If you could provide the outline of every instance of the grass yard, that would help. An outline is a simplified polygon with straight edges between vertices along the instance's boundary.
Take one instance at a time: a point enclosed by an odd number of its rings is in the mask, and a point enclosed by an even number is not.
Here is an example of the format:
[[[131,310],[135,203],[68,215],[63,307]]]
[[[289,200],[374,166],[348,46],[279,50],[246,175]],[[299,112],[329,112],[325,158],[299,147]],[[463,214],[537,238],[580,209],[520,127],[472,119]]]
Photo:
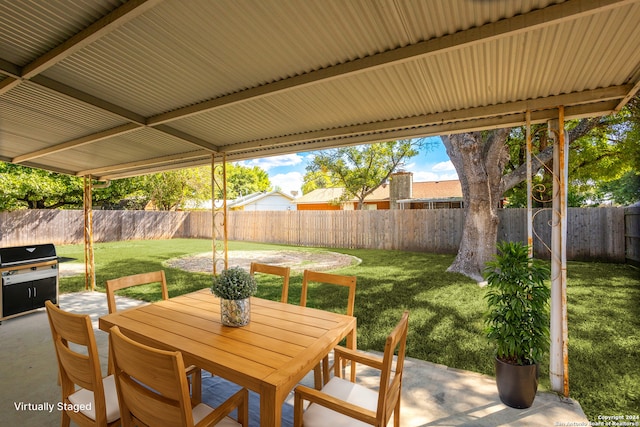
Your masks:
[[[394,326],[402,311],[411,310],[408,356],[457,368],[493,375],[492,350],[484,337],[483,314],[486,306],[483,297],[485,291],[464,276],[445,272],[454,256],[399,251],[331,249],[336,252],[352,255],[362,260],[360,264],[333,271],[341,274],[356,275],[358,279],[355,314],[358,319],[358,348],[382,350],[387,332]],[[598,415],[640,415],[640,273],[629,265],[568,262],[569,367],[571,396],[579,401],[591,422],[598,422]],[[161,241],[134,241],[97,244],[95,248],[97,290],[104,290],[105,279],[165,268],[169,285],[170,297],[210,286],[210,276],[165,267],[162,263],[170,258],[211,251],[211,240],[177,239]],[[309,305],[331,310],[345,304],[340,294],[315,289],[309,296]],[[321,250],[241,242],[230,242],[229,250]],[[262,278],[257,296],[279,300],[278,282]],[[61,293],[84,290],[84,275],[61,279]],[[59,256],[83,261],[83,245],[57,247]],[[293,274],[290,281],[289,302],[296,305],[299,301],[302,276]],[[541,368],[541,389],[549,389],[548,360]],[[143,292],[131,296],[152,301],[160,298],[159,292]]]

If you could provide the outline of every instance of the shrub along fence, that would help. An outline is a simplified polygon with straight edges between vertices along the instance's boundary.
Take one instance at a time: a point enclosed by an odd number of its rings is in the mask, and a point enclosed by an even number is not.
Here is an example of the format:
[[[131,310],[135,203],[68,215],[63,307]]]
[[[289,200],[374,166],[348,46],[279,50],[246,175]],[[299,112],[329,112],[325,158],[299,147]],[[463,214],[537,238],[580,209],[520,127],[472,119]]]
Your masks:
[[[314,247],[391,249],[455,254],[462,236],[463,211],[459,209],[438,209],[432,210],[326,211],[233,211],[228,214],[229,239]],[[130,240],[183,238],[211,238],[211,212],[108,211],[94,211],[94,242]],[[639,240],[625,238],[625,208],[569,208],[567,221],[568,227],[567,258],[571,260],[597,260],[615,262],[625,262],[625,240],[636,246]],[[0,212],[0,246],[13,246],[52,242],[56,244],[83,243],[83,213],[76,210],[29,210],[25,211]],[[505,209],[500,212],[499,240],[526,241],[526,209]],[[546,245],[550,247],[551,211],[543,210],[535,214],[534,229]],[[534,237],[536,257],[549,258],[549,251]],[[637,223],[637,214],[632,227]]]

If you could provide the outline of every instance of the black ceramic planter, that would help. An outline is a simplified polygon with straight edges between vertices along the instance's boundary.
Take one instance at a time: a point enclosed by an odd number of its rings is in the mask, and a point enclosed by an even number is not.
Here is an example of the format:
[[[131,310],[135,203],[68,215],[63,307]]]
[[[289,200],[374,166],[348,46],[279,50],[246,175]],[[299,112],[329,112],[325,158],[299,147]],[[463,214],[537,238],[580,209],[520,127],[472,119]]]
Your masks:
[[[533,403],[537,391],[538,383],[538,365],[514,365],[503,362],[496,358],[495,360],[496,374],[496,381],[500,399],[505,405],[519,409],[529,408]]]

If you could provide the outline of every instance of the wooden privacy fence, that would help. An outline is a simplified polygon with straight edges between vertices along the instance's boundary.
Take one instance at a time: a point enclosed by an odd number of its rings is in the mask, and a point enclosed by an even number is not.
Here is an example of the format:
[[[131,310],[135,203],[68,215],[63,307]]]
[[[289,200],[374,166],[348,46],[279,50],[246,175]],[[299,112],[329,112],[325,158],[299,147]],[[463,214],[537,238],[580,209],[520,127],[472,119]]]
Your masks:
[[[2,246],[12,246],[44,243],[65,244],[83,243],[84,239],[84,227],[83,212],[76,210],[30,210],[26,211],[0,212],[0,241]],[[101,242],[127,240],[167,239],[175,237],[190,237],[188,230],[190,212],[126,211],[94,211],[94,230],[93,234],[95,242]],[[212,236],[209,230],[208,237]]]
[[[462,236],[464,217],[461,209],[437,209],[433,210],[328,211],[248,212],[233,212],[229,220],[229,239],[286,244],[300,246],[312,246],[334,248],[364,248],[421,251],[439,253],[456,253]],[[567,227],[567,258],[571,260],[597,260],[615,262],[625,262],[625,231],[624,208],[573,208],[568,210]],[[499,212],[500,220],[498,240],[527,241],[526,228],[526,209],[504,209]],[[534,230],[538,237],[534,237],[535,256],[548,259],[550,255],[551,227],[551,210],[541,210],[534,215]]]
[[[636,266],[640,266],[640,207],[632,207],[625,209],[625,236],[626,258],[627,262]]]
[[[419,251],[439,253],[456,253],[462,236],[463,211],[459,209],[439,209],[433,210],[327,211],[233,211],[228,214],[229,239],[303,246],[335,248],[365,248]],[[94,242],[130,240],[185,238],[211,238],[211,212],[106,211],[94,211]],[[627,253],[637,253],[638,237],[625,236],[625,208],[569,208],[567,221],[568,227],[567,258],[571,260],[598,260],[616,262],[625,262],[625,242]],[[83,216],[81,211],[61,210],[31,210],[0,213],[0,246],[12,246],[42,243],[69,244],[83,242]],[[526,209],[505,209],[500,212],[499,240],[526,241]],[[535,215],[534,230],[550,247],[550,211],[544,209]],[[549,258],[549,252],[538,239],[534,238],[536,257]],[[636,231],[638,214],[635,214]],[[632,221],[628,216],[628,228]]]

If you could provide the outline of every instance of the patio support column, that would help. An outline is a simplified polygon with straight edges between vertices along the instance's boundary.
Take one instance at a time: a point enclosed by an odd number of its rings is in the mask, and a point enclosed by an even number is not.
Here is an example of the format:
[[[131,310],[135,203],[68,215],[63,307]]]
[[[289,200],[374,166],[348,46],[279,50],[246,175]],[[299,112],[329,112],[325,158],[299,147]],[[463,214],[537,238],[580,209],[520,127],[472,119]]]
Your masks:
[[[93,241],[93,223],[92,200],[92,175],[88,175],[84,177],[83,203],[84,221],[84,250],[85,272],[85,290],[89,290],[94,291],[96,279],[95,278],[95,267]]]
[[[568,342],[566,276],[566,257],[567,193],[568,169],[568,139],[565,135],[564,124],[564,109],[561,105],[559,109],[559,118],[548,122],[549,132],[554,141],[553,172],[552,228],[551,245],[551,313],[550,332],[551,336],[550,351],[550,380],[552,390],[562,394],[567,398],[569,394],[568,375]]]
[[[527,199],[527,241],[529,258],[533,259],[533,225],[532,202],[532,164],[531,153],[532,149],[531,130],[531,112],[526,110],[526,153]]]
[[[212,184],[212,249],[213,275],[217,274],[224,269],[228,268],[228,238],[227,215],[226,154],[224,152],[222,157],[218,157],[216,163],[216,156],[212,153],[212,168],[211,172]],[[221,201],[216,201],[216,189],[223,195]]]

